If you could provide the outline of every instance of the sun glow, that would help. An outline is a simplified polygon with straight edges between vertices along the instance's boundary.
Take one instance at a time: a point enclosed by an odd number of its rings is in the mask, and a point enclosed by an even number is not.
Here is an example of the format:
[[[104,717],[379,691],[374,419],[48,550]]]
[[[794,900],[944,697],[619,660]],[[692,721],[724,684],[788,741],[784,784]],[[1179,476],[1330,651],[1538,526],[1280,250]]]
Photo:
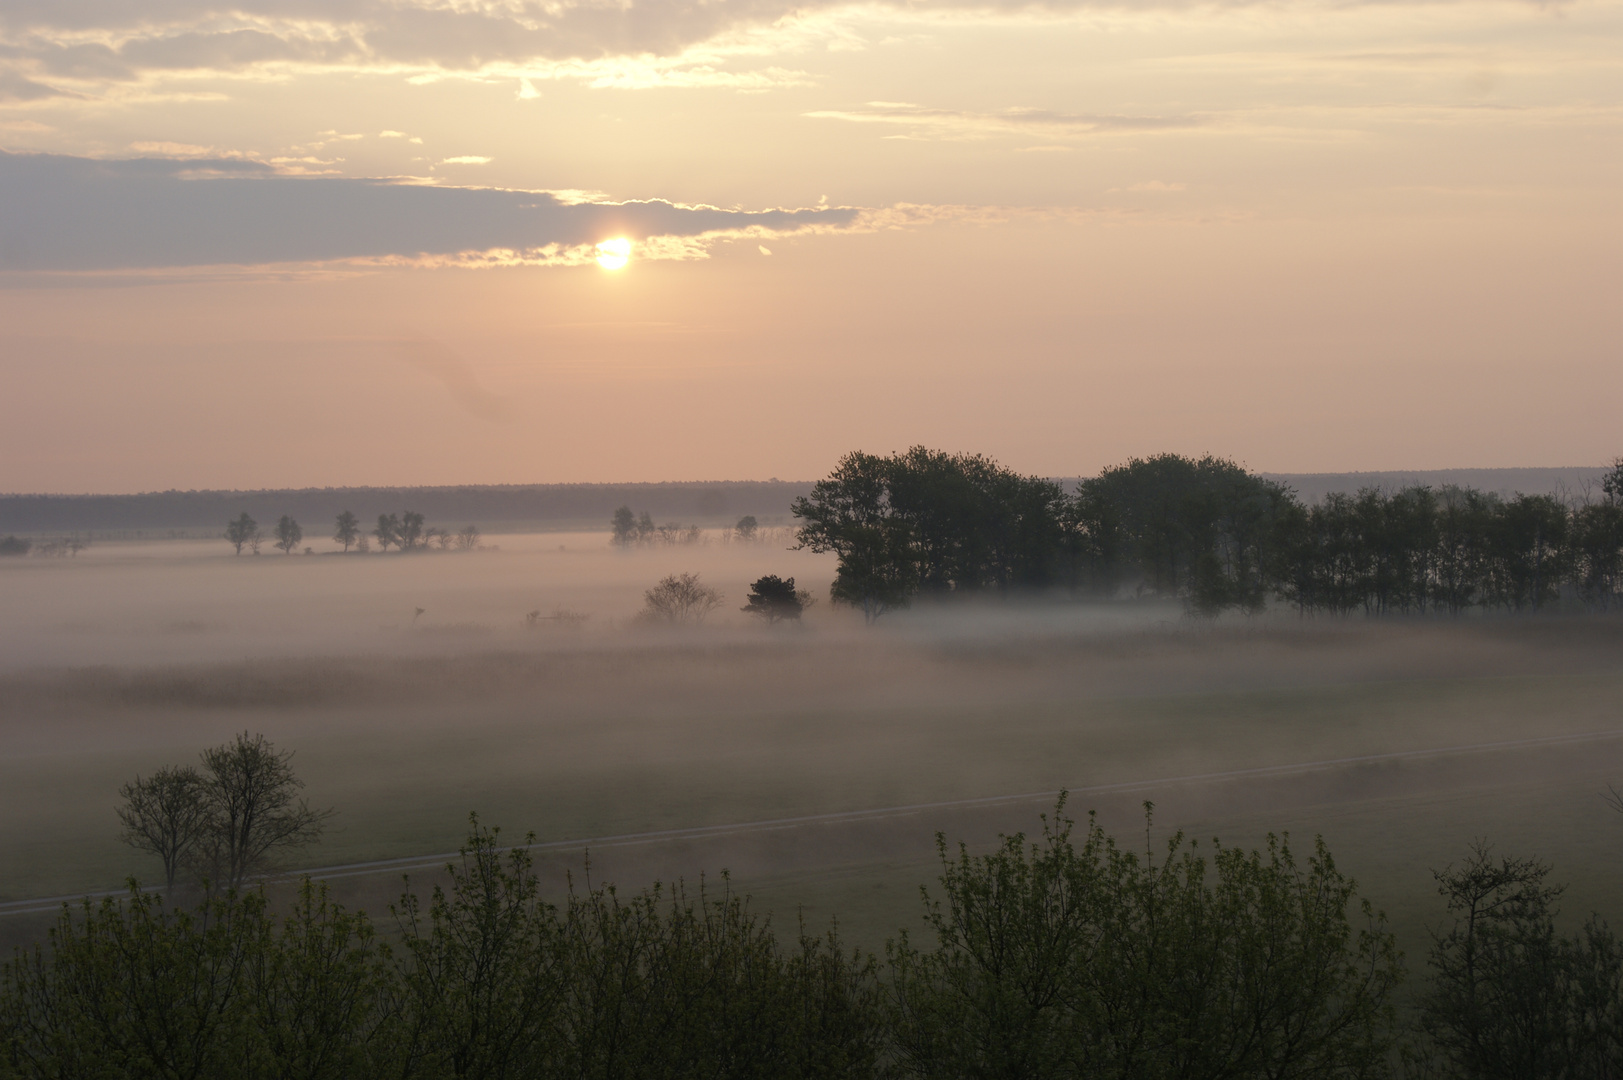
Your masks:
[[[629,261],[631,249],[630,240],[623,238],[614,238],[596,244],[597,253],[596,261],[605,270],[616,271],[625,267]]]

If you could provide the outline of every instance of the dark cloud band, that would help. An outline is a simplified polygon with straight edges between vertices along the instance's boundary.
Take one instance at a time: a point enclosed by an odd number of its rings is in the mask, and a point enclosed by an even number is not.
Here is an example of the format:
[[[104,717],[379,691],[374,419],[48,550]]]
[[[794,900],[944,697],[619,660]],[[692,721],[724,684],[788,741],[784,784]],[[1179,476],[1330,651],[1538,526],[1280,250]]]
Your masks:
[[[843,228],[857,220],[858,209],[838,208],[748,211],[682,206],[662,201],[568,204],[547,193],[493,189],[437,187],[380,180],[283,176],[261,163],[226,159],[186,160],[155,158],[109,161],[59,155],[0,153],[0,271],[99,271],[222,265],[258,265],[440,256],[497,250],[522,251],[589,245],[616,235],[636,240]]]

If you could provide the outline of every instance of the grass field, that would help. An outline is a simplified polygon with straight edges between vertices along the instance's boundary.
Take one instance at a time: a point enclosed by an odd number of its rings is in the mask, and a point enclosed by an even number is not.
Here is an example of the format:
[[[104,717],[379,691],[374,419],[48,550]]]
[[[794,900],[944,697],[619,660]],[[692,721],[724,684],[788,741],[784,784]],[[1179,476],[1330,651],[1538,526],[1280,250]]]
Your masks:
[[[1177,828],[1246,845],[1288,828],[1303,849],[1319,831],[1417,954],[1438,911],[1428,871],[1460,856],[1473,837],[1550,859],[1570,886],[1566,909],[1623,915],[1623,820],[1598,797],[1623,774],[1623,738],[1423,756],[1248,778],[1151,783],[1198,774],[1623,729],[1623,624],[1604,620],[1480,621],[1449,625],[1300,622],[1286,615],[1205,626],[1166,611],[1104,612],[1069,606],[914,611],[867,629],[847,613],[815,607],[802,631],[769,633],[734,617],[684,636],[655,635],[628,624],[641,588],[682,561],[664,552],[618,559],[601,551],[508,550],[426,558],[405,578],[411,560],[300,560],[243,565],[205,553],[127,555],[22,580],[30,618],[41,619],[53,587],[83,605],[82,569],[101,582],[105,656],[36,655],[0,674],[0,900],[114,889],[127,874],[151,878],[156,865],[115,841],[118,784],[248,729],[292,750],[312,802],[338,810],[330,835],[302,864],[326,865],[454,851],[470,813],[549,842],[1114,784],[1142,786],[1077,796],[1073,811],[1095,809],[1118,836],[1142,837],[1142,799],[1156,801],[1155,836]],[[593,848],[594,877],[630,883],[723,870],[783,922],[801,907],[815,924],[837,914],[851,939],[872,947],[918,914],[917,884],[932,879],[935,830],[988,846],[1000,831],[1037,827],[1038,800]],[[405,609],[415,595],[468,596],[451,624],[316,626],[308,635],[241,634],[213,608],[191,654],[173,641],[140,656],[136,596],[151,595],[165,626],[184,620],[191,594],[161,591],[190,571],[261,591],[278,624],[333,606],[338,572],[379,611]],[[583,632],[527,632],[488,613],[536,603],[501,585],[506,574],[593,617]],[[739,598],[739,581],[806,554],[705,549],[686,554]],[[336,880],[340,896],[377,910],[400,890],[396,872]],[[554,888],[582,854],[574,847],[545,851],[540,862]],[[38,930],[39,916],[6,916],[0,929],[12,941]],[[224,641],[270,645],[233,658]],[[0,635],[25,636],[13,607]],[[827,565],[809,562],[792,571],[813,580]],[[20,581],[1,566],[0,588]]]

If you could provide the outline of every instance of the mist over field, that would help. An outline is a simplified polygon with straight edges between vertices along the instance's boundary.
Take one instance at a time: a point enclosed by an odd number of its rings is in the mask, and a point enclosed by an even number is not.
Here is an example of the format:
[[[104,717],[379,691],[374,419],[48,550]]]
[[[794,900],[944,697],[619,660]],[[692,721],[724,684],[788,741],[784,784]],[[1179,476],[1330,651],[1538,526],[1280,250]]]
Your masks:
[[[547,844],[552,886],[592,848],[596,874],[636,884],[727,870],[787,919],[801,906],[842,917],[871,946],[914,918],[912,887],[929,879],[934,831],[989,842],[998,831],[1028,830],[1061,787],[1127,836],[1142,830],[1140,801],[1156,801],[1155,834],[1182,828],[1252,843],[1269,830],[1333,835],[1338,853],[1419,946],[1430,873],[1475,836],[1536,848],[1576,883],[1575,901],[1599,903],[1623,878],[1623,824],[1599,797],[1623,770],[1623,627],[1597,619],[1385,623],[1303,618],[1291,612],[1197,620],[1171,602],[1109,607],[1038,601],[922,602],[867,627],[858,613],[826,602],[832,558],[788,549],[788,538],[616,549],[603,532],[486,536],[484,550],[411,556],[235,556],[223,541],[104,542],[70,558],[1,561],[0,850],[5,901],[114,889],[129,873],[150,881],[155,861],[117,843],[118,785],[249,729],[292,751],[311,800],[338,810],[327,836],[284,868],[412,859],[420,876],[461,842],[468,812]],[[645,590],[665,574],[695,572],[727,597],[702,626],[666,630],[636,620]],[[820,597],[797,625],[765,626],[741,612],[748,583],[766,572],[790,576]],[[335,888],[379,906],[394,897],[400,867],[335,878]],[[711,828],[707,833],[594,845],[594,838]],[[858,816],[735,832],[720,828],[833,814]],[[990,804],[917,806],[1027,796]]]

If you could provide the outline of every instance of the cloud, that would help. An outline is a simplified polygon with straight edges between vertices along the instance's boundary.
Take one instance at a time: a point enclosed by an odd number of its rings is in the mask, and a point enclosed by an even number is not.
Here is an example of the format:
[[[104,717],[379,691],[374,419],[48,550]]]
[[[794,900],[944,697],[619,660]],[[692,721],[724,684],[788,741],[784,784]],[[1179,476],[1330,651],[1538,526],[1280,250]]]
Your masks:
[[[736,85],[746,89],[806,81],[798,72],[726,71],[726,58],[772,51],[785,42],[824,35],[827,47],[845,47],[842,31],[820,16],[855,10],[919,18],[1042,18],[1093,12],[1192,9],[1195,0],[873,0],[708,0],[699,4],[666,0],[233,0],[144,0],[9,0],[0,11],[0,96],[25,97],[58,94],[53,81],[76,80],[82,90],[155,76],[264,71],[277,76],[300,70],[372,71],[428,78],[463,75],[520,79],[581,78],[599,85]],[[1202,7],[1223,9],[1261,6],[1263,0],[1213,0]],[[1446,0],[1362,0],[1367,3],[1437,4]],[[1322,0],[1294,0],[1293,6],[1334,9]]]
[[[703,258],[717,240],[848,229],[858,225],[860,210],[852,208],[742,210],[676,204],[659,200],[626,202],[578,201],[579,194],[428,185],[390,180],[291,176],[266,163],[234,158],[141,158],[112,161],[60,155],[0,153],[0,270],[15,272],[125,271],[210,266],[259,266],[357,262],[373,264],[572,265],[590,263],[596,242],[621,235],[634,243],[634,259]]]
[[[1065,113],[1031,108],[1013,108],[990,112],[942,109],[897,102],[870,102],[858,110],[820,110],[803,114],[811,118],[906,127],[909,131],[906,137],[930,139],[970,139],[1002,134],[1040,135],[1046,137],[1080,136],[1110,133],[1176,130],[1204,126],[1204,118],[1192,116],[1137,116]]]
[[[487,156],[467,155],[444,158],[439,164],[480,165],[487,164],[495,159]]]
[[[63,96],[63,92],[28,78],[17,72],[0,69],[0,102],[18,102],[39,100],[52,97]]]

